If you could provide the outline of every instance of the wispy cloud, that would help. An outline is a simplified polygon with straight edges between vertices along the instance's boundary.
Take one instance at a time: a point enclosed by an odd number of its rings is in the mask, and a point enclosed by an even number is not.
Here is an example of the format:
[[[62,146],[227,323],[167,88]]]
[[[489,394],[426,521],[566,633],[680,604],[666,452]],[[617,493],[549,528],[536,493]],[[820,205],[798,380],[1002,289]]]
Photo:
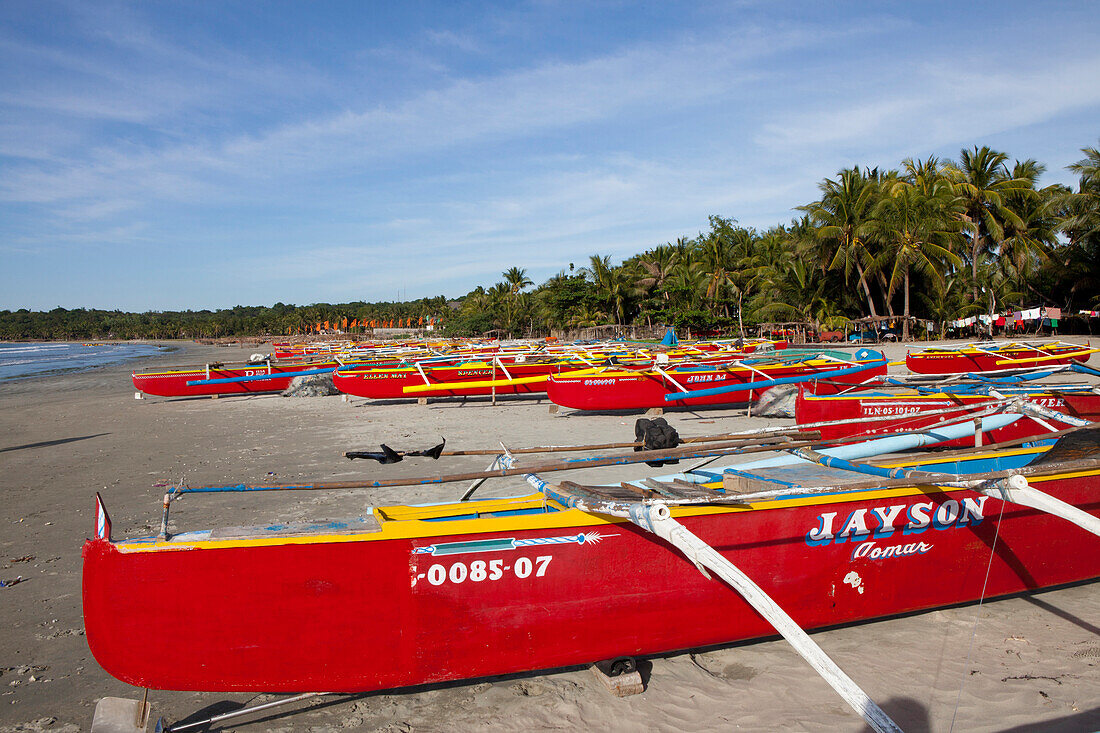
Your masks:
[[[18,263],[90,252],[104,264],[117,244],[146,247],[141,262],[121,256],[109,262],[120,274],[144,267],[194,268],[196,306],[221,293],[234,302],[387,297],[401,284],[412,296],[461,291],[494,281],[507,266],[527,267],[536,280],[598,251],[618,258],[706,227],[708,214],[725,214],[757,228],[785,221],[816,192],[816,181],[851,163],[896,165],[900,157],[979,142],[1000,131],[1042,126],[1100,107],[1100,60],[1070,18],[1045,30],[1066,44],[1039,43],[1006,49],[1001,39],[1020,23],[1009,7],[989,37],[952,38],[966,23],[907,17],[904,9],[823,12],[808,4],[796,14],[757,2],[670,12],[675,29],[661,34],[660,18],[637,35],[601,22],[634,13],[613,3],[590,6],[529,4],[463,15],[462,25],[405,23],[402,33],[326,27],[339,46],[289,49],[273,39],[233,37],[247,18],[230,17],[230,36],[199,21],[179,33],[157,6],[74,3],[61,3],[54,26],[26,11],[46,31],[15,33],[15,22],[0,27],[0,240]],[[196,263],[214,254],[238,277],[202,271]],[[1093,139],[1069,142],[1070,153]],[[194,21],[208,11],[193,5]]]
[[[433,45],[453,48],[467,53],[478,54],[484,53],[484,47],[472,35],[462,34],[446,29],[430,29],[424,32],[427,39]]]
[[[839,95],[835,99],[821,100],[809,107],[787,110],[781,118],[764,124],[756,141],[774,150],[825,147],[841,144],[866,146],[869,140],[889,145],[902,141],[913,147],[926,148],[988,136],[1005,130],[1057,118],[1069,111],[1092,107],[1100,103],[1100,54],[1062,53],[1062,58],[1052,58],[1048,51],[1040,58],[1024,52],[995,64],[979,64],[931,62],[920,64],[902,85],[894,74],[871,74],[865,77],[858,91]]]

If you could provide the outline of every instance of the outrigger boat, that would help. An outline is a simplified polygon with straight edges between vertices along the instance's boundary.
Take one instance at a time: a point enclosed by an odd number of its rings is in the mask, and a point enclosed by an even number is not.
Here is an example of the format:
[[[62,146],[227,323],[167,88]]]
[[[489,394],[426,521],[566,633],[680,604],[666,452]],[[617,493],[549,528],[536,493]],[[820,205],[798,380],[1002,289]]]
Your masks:
[[[546,383],[547,397],[557,405],[582,410],[636,410],[673,406],[703,406],[745,404],[757,399],[768,389],[779,384],[816,380],[823,380],[821,390],[837,390],[866,382],[886,374],[888,364],[880,352],[862,349],[853,355],[845,352],[807,351],[788,349],[773,356],[749,358],[718,365],[683,364],[663,368],[657,365],[643,369],[606,368],[587,373],[553,375]]]
[[[183,492],[326,488],[322,485],[175,488],[166,499],[161,536],[115,541],[106,508],[97,496],[95,536],[84,545],[83,604],[87,641],[97,661],[120,681],[155,689],[287,692],[368,691],[580,664],[623,656],[650,655],[767,636],[778,629],[878,731],[897,729],[801,631],[1093,579],[1100,576],[1095,534],[1100,532],[1100,452],[1096,430],[1063,431],[1060,441],[861,461],[879,452],[952,440],[977,428],[971,423],[819,451],[787,436],[758,441],[757,449],[780,449],[773,458],[607,486],[550,483],[529,471],[524,478],[538,493],[520,497],[427,505],[373,507],[354,519],[167,533],[167,511],[172,497]],[[999,415],[985,427],[997,427],[1018,416]]]
[[[547,380],[553,375],[573,375],[590,374],[602,366],[613,365],[623,368],[645,368],[654,364],[659,355],[643,350],[628,350],[621,347],[614,349],[577,349],[559,354],[534,352],[499,355],[478,359],[453,359],[443,356],[394,365],[379,366],[352,364],[342,367],[334,373],[334,386],[346,394],[374,399],[431,396],[465,396],[519,394],[545,394]],[[680,363],[689,359],[696,364],[724,363],[744,358],[749,352],[737,350],[681,350],[662,352],[661,357],[666,363]]]
[[[545,392],[545,379],[557,370],[575,371],[590,368],[590,363],[566,360],[555,357],[534,357],[529,360],[522,357],[493,358],[480,360],[459,360],[455,363],[434,363],[430,360],[401,365],[377,367],[351,364],[334,372],[334,384],[338,390],[347,394],[374,399],[387,399],[417,397],[424,393],[431,396],[465,396],[499,394],[532,394]]]
[[[1089,344],[1079,345],[1061,342],[1038,344],[1011,342],[985,342],[957,347],[940,347],[925,349],[916,353],[907,352],[905,361],[908,371],[918,374],[959,374],[981,372],[1000,372],[1037,367],[1045,367],[1087,362],[1091,354],[1100,350],[1091,348]]]
[[[800,388],[795,405],[795,417],[798,424],[826,422],[818,428],[823,439],[864,438],[909,430],[921,430],[946,421],[998,413],[1010,402],[1023,401],[1047,410],[1043,415],[1026,415],[1006,426],[991,431],[985,436],[986,442],[998,442],[1039,435],[1065,427],[1068,423],[1058,421],[1062,415],[1093,421],[1100,420],[1100,392],[1092,385],[1069,385],[997,386],[985,384],[921,389],[865,390],[819,395]],[[970,440],[963,438],[949,445],[965,446]]]
[[[195,367],[158,368],[132,372],[132,382],[139,393],[169,397],[272,393],[284,391],[296,376],[305,376],[330,372],[336,368],[337,362],[330,360],[283,362],[266,359],[234,364],[211,363]]]

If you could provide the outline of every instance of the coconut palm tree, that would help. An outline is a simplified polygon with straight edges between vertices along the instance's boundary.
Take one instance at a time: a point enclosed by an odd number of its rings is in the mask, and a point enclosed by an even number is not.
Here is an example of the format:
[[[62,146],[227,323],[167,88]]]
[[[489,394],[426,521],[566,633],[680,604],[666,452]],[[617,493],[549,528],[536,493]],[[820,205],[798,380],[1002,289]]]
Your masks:
[[[891,299],[899,285],[903,288],[903,313],[902,338],[907,340],[909,333],[910,299],[910,276],[913,269],[931,278],[942,277],[944,264],[961,265],[961,258],[952,250],[958,241],[960,226],[954,216],[953,194],[946,186],[935,189],[933,195],[927,195],[915,187],[902,186],[894,189],[893,193],[883,198],[875,207],[869,227],[869,234],[879,240],[884,247],[879,264],[883,272],[889,274],[887,298]]]
[[[1045,170],[1044,166],[1033,159],[1015,162],[1012,172],[1013,178],[1028,181],[1029,188],[1009,193],[1006,199],[1007,206],[1016,214],[1020,221],[1020,226],[1006,228],[1006,237],[1000,248],[1000,259],[1006,272],[1014,287],[1019,290],[1030,290],[1037,293],[1031,283],[1034,273],[1049,257],[1050,253],[1057,243],[1059,197],[1065,187],[1057,185],[1036,189],[1038,179]]]
[[[1014,193],[1021,193],[1029,186],[1026,180],[1013,178],[1006,166],[1008,155],[985,146],[979,148],[975,146],[972,150],[962,149],[958,163],[948,163],[943,171],[953,185],[955,193],[961,199],[963,206],[962,220],[968,225],[969,257],[971,268],[971,299],[977,303],[979,289],[978,270],[980,256],[997,248],[1005,240],[1005,227],[1019,229],[1024,226],[1020,218],[1008,205],[1007,197]]]
[[[613,267],[610,263],[610,256],[591,255],[589,265],[585,270],[586,275],[595,283],[598,296],[609,312],[614,313],[618,323],[625,322],[630,303],[631,291],[634,286],[629,274],[623,267]]]
[[[527,277],[527,270],[516,267],[512,267],[505,271],[502,275],[504,282],[509,288],[513,296],[517,295],[521,291],[534,283]]]
[[[1087,301],[1090,307],[1100,304],[1100,254],[1100,150],[1092,147],[1081,148],[1086,157],[1066,168],[1079,175],[1079,190],[1075,193],[1065,192],[1056,199],[1066,214],[1060,228],[1069,240],[1069,244],[1059,258],[1064,282],[1069,282],[1068,304],[1080,293],[1093,294]]]
[[[644,292],[660,291],[666,304],[670,298],[667,291],[661,290],[680,260],[680,253],[670,244],[659,246],[637,258],[637,266],[643,271],[642,276],[635,281],[635,285]]]
[[[863,175],[857,167],[841,170],[836,181],[827,179],[818,185],[823,195],[819,201],[798,208],[807,213],[816,228],[815,237],[821,248],[816,251],[824,269],[838,269],[844,272],[845,283],[849,281],[854,269],[858,276],[858,282],[864,294],[870,316],[877,316],[874,300],[871,293],[866,270],[874,260],[865,237],[869,216],[878,194],[874,181]]]
[[[1066,168],[1079,175],[1079,191],[1066,197],[1065,201],[1068,215],[1063,225],[1063,229],[1072,241],[1090,240],[1095,243],[1100,241],[1100,149],[1088,147],[1081,149],[1086,157]]]

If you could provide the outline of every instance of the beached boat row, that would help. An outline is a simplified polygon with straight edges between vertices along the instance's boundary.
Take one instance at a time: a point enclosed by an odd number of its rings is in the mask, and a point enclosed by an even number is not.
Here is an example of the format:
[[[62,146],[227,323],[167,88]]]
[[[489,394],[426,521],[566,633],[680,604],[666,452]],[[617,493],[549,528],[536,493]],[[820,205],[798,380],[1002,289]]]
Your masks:
[[[580,410],[631,410],[749,403],[777,386],[797,390],[795,425],[681,441],[672,429],[673,442],[653,448],[640,420],[632,452],[531,463],[525,454],[551,449],[501,450],[488,472],[297,484],[173,486],[164,498],[160,534],[117,541],[101,498],[94,537],[84,546],[84,613],[88,644],[102,668],[131,685],[158,689],[305,693],[371,691],[657,654],[781,634],[876,731],[898,730],[883,711],[805,634],[807,630],[1100,578],[1100,428],[1100,391],[1094,383],[1046,382],[1053,375],[1100,376],[1085,364],[1094,349],[1070,344],[978,344],[909,354],[909,376],[890,376],[881,352],[792,349],[776,343],[719,343],[662,348],[611,343],[576,345],[422,344],[378,345],[287,362],[262,358],[244,367],[219,365],[147,375],[177,389],[267,390],[283,380],[329,372],[338,389],[370,399],[544,393],[557,404]],[[477,480],[452,504],[373,506],[345,520],[169,532],[168,509],[186,493],[364,489]],[[556,470],[695,459],[705,462],[675,474],[599,486],[546,478]],[[467,500],[485,478],[519,476],[535,491],[501,499]],[[414,454],[437,459],[450,453],[441,444],[429,450],[348,453],[385,464]]]
[[[332,344],[308,354],[309,359],[279,360],[259,355],[245,365],[206,364],[199,367],[137,371],[131,376],[139,395],[186,396],[272,393],[284,391],[295,377],[331,373],[334,387],[345,394],[372,399],[523,395],[546,396],[557,405],[580,410],[619,410],[749,404],[775,385],[808,384],[815,396],[883,386],[888,364],[880,352],[862,348],[854,352],[787,348],[787,343],[762,341],[745,343],[713,342],[662,348],[618,342],[595,344],[536,344],[436,343],[362,344],[338,352]],[[905,364],[913,375],[949,375],[1015,373],[1025,370],[1044,370],[1086,363],[1094,348],[1060,342],[1052,344],[974,344],[956,348],[937,348],[907,354]]]

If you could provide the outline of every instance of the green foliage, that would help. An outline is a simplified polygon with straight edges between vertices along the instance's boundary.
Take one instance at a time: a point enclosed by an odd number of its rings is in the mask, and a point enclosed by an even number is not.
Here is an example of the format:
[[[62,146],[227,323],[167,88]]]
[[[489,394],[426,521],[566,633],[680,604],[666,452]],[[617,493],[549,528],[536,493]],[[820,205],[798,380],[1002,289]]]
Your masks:
[[[960,151],[959,162],[905,159],[898,170],[847,168],[819,184],[820,199],[798,208],[802,218],[761,231],[742,226],[733,218],[710,216],[708,230],[649,248],[617,264],[607,255],[592,255],[587,266],[573,273],[573,264],[534,289],[525,269],[511,266],[496,285],[478,287],[451,304],[443,296],[405,303],[283,304],[209,311],[130,313],[86,309],[0,312],[0,339],[185,338],[254,335],[282,336],[345,317],[362,321],[441,317],[448,335],[502,334],[516,336],[548,334],[552,329],[617,324],[671,325],[696,332],[743,332],[745,327],[766,322],[799,321],[816,328],[831,327],[857,317],[898,313],[939,321],[1039,302],[1070,310],[1100,307],[1100,149],[1083,147],[1084,158],[1068,168],[1080,178],[1077,192],[1061,186],[1038,187],[1045,166],[1029,158],[1010,165],[1007,154],[977,145]]]

